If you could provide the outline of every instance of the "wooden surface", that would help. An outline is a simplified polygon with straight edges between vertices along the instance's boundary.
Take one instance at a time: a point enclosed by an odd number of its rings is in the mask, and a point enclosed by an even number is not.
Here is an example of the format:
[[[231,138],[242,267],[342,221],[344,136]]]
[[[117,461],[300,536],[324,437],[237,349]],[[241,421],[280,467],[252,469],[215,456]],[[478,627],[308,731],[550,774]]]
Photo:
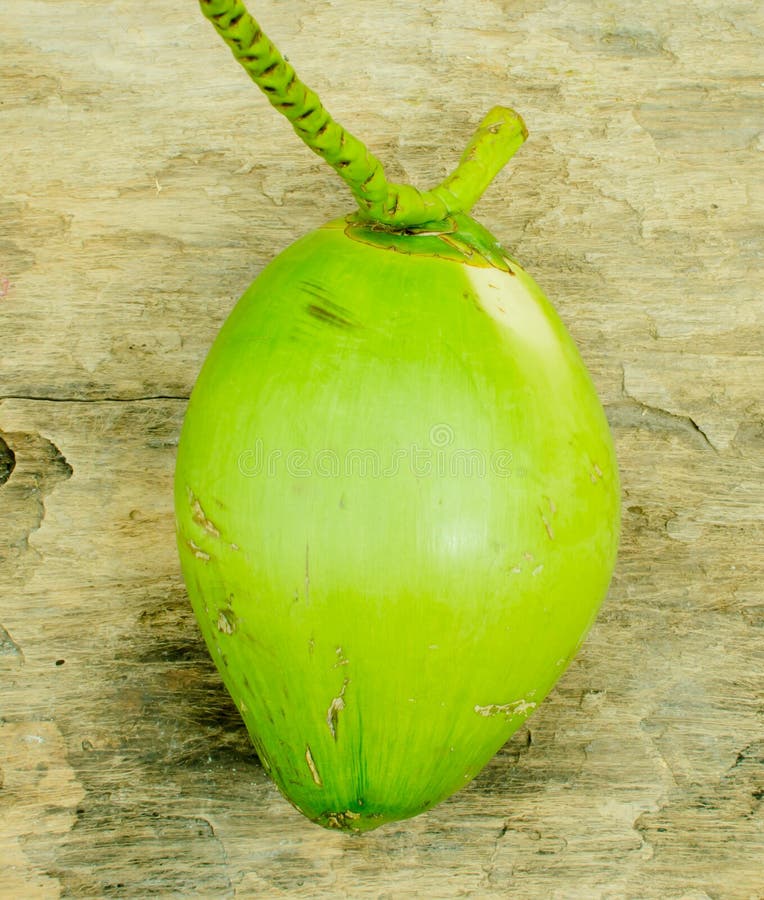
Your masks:
[[[481,202],[476,214],[542,283],[583,351],[613,426],[623,477],[623,545],[610,596],[588,641],[549,699],[471,785],[429,814],[358,838],[326,832],[302,819],[278,794],[264,773],[202,644],[185,597],[174,546],[171,486],[175,447],[188,393],[215,332],[245,286],[290,241],[352,205],[335,175],[301,146],[249,82],[191,1],[4,0],[0,8],[0,435],[0,473],[16,465],[0,492],[0,897],[229,897],[744,898],[764,898],[764,716],[762,247],[764,190],[761,50],[764,20],[759,0],[675,0],[634,3],[594,0],[449,0],[415,3],[398,0],[262,0],[254,12],[340,121],[370,143],[395,178],[429,186],[450,169],[483,113],[497,101],[517,108],[530,126],[531,139]]]

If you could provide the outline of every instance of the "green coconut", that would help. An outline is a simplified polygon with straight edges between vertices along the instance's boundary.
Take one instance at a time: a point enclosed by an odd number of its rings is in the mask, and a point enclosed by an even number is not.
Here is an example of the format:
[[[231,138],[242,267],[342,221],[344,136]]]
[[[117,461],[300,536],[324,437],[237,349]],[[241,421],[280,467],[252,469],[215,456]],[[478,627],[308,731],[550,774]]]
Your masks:
[[[423,812],[467,784],[539,705],[579,648],[606,593],[616,557],[619,521],[618,473],[609,429],[595,390],[571,338],[536,283],[467,212],[527,134],[516,113],[497,107],[485,119],[452,176],[430,192],[387,182],[379,161],[332,119],[237,0],[201,0],[202,9],[270,100],[350,185],[359,209],[299,239],[270,263],[240,299],[213,344],[191,396],[178,449],[175,496],[181,566],[201,632],[265,767],[287,799],[310,819],[327,827],[359,832]]]

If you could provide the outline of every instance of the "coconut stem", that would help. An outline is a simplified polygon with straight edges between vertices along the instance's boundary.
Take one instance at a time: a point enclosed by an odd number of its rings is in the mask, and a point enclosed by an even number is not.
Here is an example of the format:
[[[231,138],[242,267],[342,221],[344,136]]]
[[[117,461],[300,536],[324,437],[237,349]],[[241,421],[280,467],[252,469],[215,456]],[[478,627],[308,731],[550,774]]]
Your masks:
[[[480,197],[490,182],[527,138],[527,129],[518,113],[503,107],[494,107],[479,126],[454,172],[435,188],[426,191],[387,181],[382,165],[363,143],[335,122],[316,94],[305,85],[246,9],[242,0],[199,0],[202,11],[231,49],[235,57],[265,94],[271,104],[289,120],[297,134],[309,148],[326,160],[349,186],[364,220],[401,228],[424,225],[440,221],[455,213],[468,211]]]

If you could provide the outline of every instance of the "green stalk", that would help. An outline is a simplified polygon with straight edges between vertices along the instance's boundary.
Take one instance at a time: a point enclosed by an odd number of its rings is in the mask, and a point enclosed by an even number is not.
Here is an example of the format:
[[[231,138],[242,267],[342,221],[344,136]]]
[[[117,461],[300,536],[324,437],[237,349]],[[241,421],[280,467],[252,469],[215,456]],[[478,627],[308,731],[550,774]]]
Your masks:
[[[442,221],[452,214],[469,211],[493,179],[527,138],[526,125],[517,113],[504,107],[494,107],[482,121],[453,173],[434,189],[421,191],[412,186],[388,182],[381,163],[364,144],[334,120],[314,92],[305,85],[246,9],[242,0],[200,0],[201,9],[231,49],[235,57],[265,94],[272,105],[288,119],[296,132],[309,148],[326,160],[348,185],[357,203],[363,220],[397,229],[421,226]]]

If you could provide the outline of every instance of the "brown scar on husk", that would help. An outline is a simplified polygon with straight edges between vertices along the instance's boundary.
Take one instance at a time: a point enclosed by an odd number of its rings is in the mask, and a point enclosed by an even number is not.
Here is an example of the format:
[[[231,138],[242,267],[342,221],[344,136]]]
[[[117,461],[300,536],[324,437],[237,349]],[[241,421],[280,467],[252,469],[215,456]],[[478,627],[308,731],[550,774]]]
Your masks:
[[[339,713],[344,710],[346,705],[344,699],[345,691],[351,679],[345,678],[341,689],[338,695],[333,698],[327,711],[326,719],[327,725],[334,740],[337,741],[337,725]]]
[[[193,521],[199,525],[214,537],[220,537],[220,531],[212,521],[207,516],[200,502],[191,489],[187,487],[187,494],[189,502],[191,506]]]
[[[309,745],[306,745],[305,758],[313,780],[317,786],[322,787],[323,783],[315,763],[312,756],[311,750]]]
[[[226,608],[219,611],[217,623],[217,629],[226,634],[232,634],[236,629],[237,621],[232,609]]]
[[[545,513],[543,505],[539,505],[539,512],[545,529],[550,540],[554,541],[555,537],[551,522],[551,518],[554,517],[557,511],[557,507],[552,498],[545,496],[544,497],[549,508],[549,514]]]
[[[343,830],[348,828],[352,828],[352,822],[361,818],[361,814],[350,810],[339,812],[326,813],[321,818],[322,824],[329,828],[333,828]],[[380,816],[373,816],[372,818],[377,818]]]
[[[199,559],[206,561],[208,561],[211,559],[210,555],[203,550],[192,540],[188,539],[186,542],[187,545],[191,550],[194,556]]]
[[[475,705],[474,710],[477,714],[486,717],[492,717],[498,715],[505,715],[509,717],[522,714],[530,713],[535,709],[537,704],[534,702],[521,699],[505,704],[490,704],[485,706]]]

